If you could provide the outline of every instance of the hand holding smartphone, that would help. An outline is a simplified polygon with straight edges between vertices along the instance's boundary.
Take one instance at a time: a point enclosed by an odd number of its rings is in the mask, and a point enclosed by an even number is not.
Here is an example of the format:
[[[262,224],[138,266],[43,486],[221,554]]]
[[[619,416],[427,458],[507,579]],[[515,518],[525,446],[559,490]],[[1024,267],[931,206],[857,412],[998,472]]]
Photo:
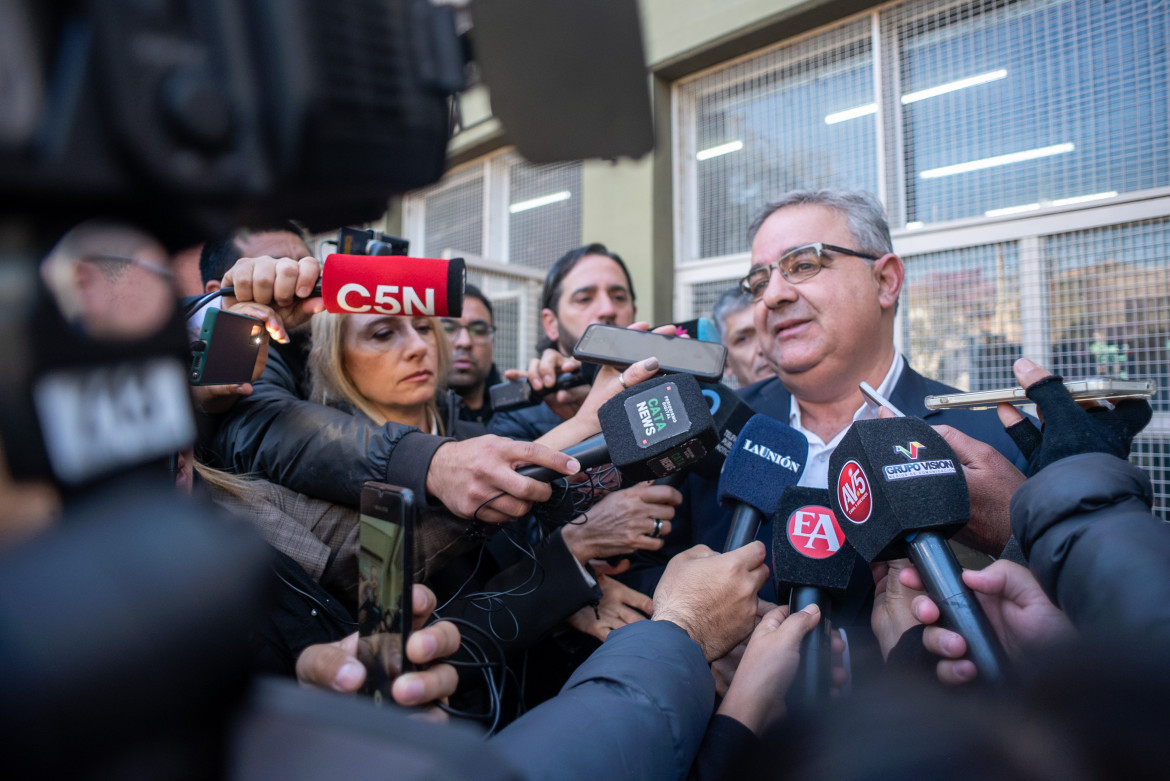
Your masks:
[[[633,364],[652,356],[658,358],[662,372],[687,373],[704,380],[715,382],[722,378],[728,349],[719,343],[636,330],[605,324],[591,324],[574,347],[573,356],[583,362],[612,366],[623,370]]]
[[[1156,394],[1157,384],[1149,380],[1122,380],[1104,377],[1097,377],[1085,380],[1064,381],[1065,386],[1076,401],[1111,400],[1130,398],[1150,398]],[[1027,396],[1024,387],[1017,387],[966,393],[932,395],[925,397],[924,404],[928,410],[967,408],[978,410],[992,408],[1003,402],[1019,405],[1025,405],[1033,403]]]
[[[405,647],[412,626],[413,548],[413,531],[415,516],[413,493],[408,489],[382,483],[368,482],[363,485],[360,501],[359,593],[358,597],[359,657],[368,671],[362,692],[372,695],[376,703],[392,702],[391,687],[398,675],[412,668],[405,656]]]
[[[260,351],[267,342],[268,336],[262,321],[256,318],[210,307],[206,313],[198,340],[191,345],[192,359],[189,375],[189,384],[199,386],[248,383],[252,381]]]

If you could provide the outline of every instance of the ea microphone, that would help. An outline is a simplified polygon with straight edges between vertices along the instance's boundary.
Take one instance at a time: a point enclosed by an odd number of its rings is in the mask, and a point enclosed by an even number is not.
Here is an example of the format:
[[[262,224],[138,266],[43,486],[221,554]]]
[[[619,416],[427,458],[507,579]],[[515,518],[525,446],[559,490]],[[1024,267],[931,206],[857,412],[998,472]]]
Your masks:
[[[321,291],[326,310],[333,313],[370,313],[397,316],[461,316],[466,282],[466,268],[463,258],[444,259],[384,256],[332,254],[326,258],[322,272]]]
[[[938,604],[944,625],[965,638],[969,655],[984,680],[1002,684],[1007,673],[1007,658],[973,593],[962,583],[961,570],[945,540],[964,525],[970,518],[969,496],[961,464],[947,442],[920,418],[895,418],[855,421],[830,458],[829,482],[832,505],[850,543],[867,562],[909,556],[922,577],[928,594]]]
[[[804,469],[808,452],[808,443],[804,436],[788,425],[765,415],[756,414],[743,427],[724,463],[717,488],[719,504],[733,505],[733,513],[724,551],[734,550],[753,541],[763,521],[772,517],[785,488],[796,485]]]
[[[821,609],[821,621],[802,643],[800,669],[788,697],[795,702],[811,704],[828,696],[831,683],[831,654],[829,628],[832,599],[844,593],[849,583],[857,554],[846,538],[830,505],[830,492],[826,489],[790,486],[782,494],[773,520],[772,571],[777,595],[790,588],[790,613],[794,613],[814,603]]]
[[[583,468],[611,462],[628,481],[643,481],[673,475],[686,469],[704,457],[717,443],[715,428],[707,403],[695,378],[684,374],[673,374],[653,378],[629,388],[610,399],[597,411],[603,434],[565,451],[579,460]],[[548,482],[563,476],[549,469],[531,466],[518,470],[521,474]]]

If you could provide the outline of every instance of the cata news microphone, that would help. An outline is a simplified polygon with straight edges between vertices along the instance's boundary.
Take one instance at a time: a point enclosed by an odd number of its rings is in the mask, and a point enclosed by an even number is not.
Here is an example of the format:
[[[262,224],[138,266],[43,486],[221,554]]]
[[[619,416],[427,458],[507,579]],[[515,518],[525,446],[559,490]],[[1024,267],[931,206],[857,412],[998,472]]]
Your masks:
[[[688,470],[708,480],[718,479],[727,456],[733,447],[740,431],[755,413],[732,389],[720,382],[700,382],[701,391],[707,402],[714,424],[717,440],[716,446]],[[660,485],[667,485],[679,489],[689,472],[680,472],[656,482]]]
[[[753,541],[762,523],[771,518],[785,489],[798,483],[807,459],[808,443],[804,436],[788,425],[766,415],[756,414],[744,425],[724,463],[717,488],[717,496],[720,504],[733,506],[733,514],[723,552],[736,549]]]
[[[970,520],[969,493],[959,460],[945,440],[920,418],[902,417],[855,421],[830,458],[829,481],[832,505],[850,543],[867,562],[909,556],[923,579],[927,592],[939,607],[944,626],[960,634],[967,642],[969,658],[975,663],[982,678],[993,683],[1002,683],[1007,673],[1007,659],[975,595],[963,584],[960,567],[945,540]]]
[[[648,380],[617,394],[597,411],[603,433],[563,452],[578,459],[583,469],[611,462],[626,480],[636,482],[670,476],[688,468],[705,456],[718,443],[715,427],[705,399],[696,380],[688,375],[665,375]],[[543,467],[532,466],[519,469],[519,473],[548,483],[564,476]]]
[[[772,566],[774,583],[777,595],[790,588],[790,614],[801,610],[810,604],[817,604],[823,617],[817,626],[802,642],[800,670],[788,697],[794,701],[809,704],[823,700],[829,695],[831,663],[829,625],[833,598],[844,594],[858,556],[847,540],[830,505],[830,492],[826,489],[790,486],[782,494],[773,523]]]

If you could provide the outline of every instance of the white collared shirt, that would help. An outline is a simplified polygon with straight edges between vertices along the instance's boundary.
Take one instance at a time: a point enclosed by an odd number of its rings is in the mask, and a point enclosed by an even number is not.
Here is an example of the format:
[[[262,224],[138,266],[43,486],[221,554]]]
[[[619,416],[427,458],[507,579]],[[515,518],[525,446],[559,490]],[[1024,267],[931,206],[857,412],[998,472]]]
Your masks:
[[[806,465],[798,484],[804,487],[826,488],[828,484],[828,475],[829,461],[831,455],[848,430],[848,426],[826,443],[816,434],[802,426],[801,411],[796,397],[792,395],[788,424],[805,436],[809,444],[809,451]],[[900,378],[905,364],[901,352],[895,351],[894,359],[882,382],[877,389],[879,394],[889,399]],[[877,418],[877,409],[864,402],[853,415],[853,421],[873,419]]]

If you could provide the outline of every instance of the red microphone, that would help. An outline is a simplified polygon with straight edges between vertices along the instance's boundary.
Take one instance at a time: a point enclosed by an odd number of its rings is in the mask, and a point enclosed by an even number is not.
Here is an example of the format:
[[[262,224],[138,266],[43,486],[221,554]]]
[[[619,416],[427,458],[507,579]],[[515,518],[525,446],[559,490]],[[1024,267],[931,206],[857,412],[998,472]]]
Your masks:
[[[333,254],[326,257],[321,280],[321,291],[327,311],[334,313],[370,313],[401,316],[461,316],[466,282],[466,267],[463,258],[443,259],[397,256],[376,256]]]

